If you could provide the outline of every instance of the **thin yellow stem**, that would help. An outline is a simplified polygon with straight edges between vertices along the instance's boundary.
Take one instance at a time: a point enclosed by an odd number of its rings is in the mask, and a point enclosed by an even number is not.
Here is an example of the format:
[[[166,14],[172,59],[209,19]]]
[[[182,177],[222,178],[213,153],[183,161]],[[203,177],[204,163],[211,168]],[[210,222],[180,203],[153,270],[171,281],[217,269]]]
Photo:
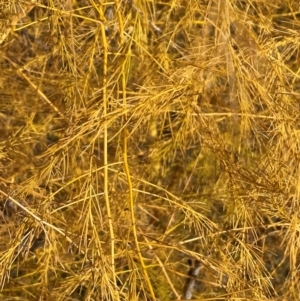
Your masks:
[[[103,154],[104,167],[103,171],[104,175],[104,195],[107,213],[108,222],[111,242],[111,265],[113,282],[115,287],[115,291],[117,292],[117,280],[115,266],[115,237],[112,218],[110,203],[109,195],[108,176],[108,125],[105,121],[104,126],[103,148],[104,156]],[[107,82],[108,58],[108,44],[105,31],[105,27],[103,23],[100,24],[103,47],[103,79],[102,83],[103,87],[102,91],[103,95],[103,115],[106,116],[107,114],[108,101]],[[92,1],[94,6],[98,9],[100,20],[105,20],[104,14],[100,5],[98,5]],[[119,295],[120,294],[116,293],[117,300],[119,300]]]
[[[126,176],[128,185],[129,193],[129,205],[131,217],[131,225],[135,243],[135,247],[138,254],[139,261],[142,268],[145,280],[149,290],[150,295],[152,300],[156,300],[153,288],[151,284],[149,276],[142,256],[138,238],[137,231],[135,213],[135,209],[132,183],[128,161],[127,130],[126,125],[123,132],[124,134],[123,159],[124,157],[124,169]],[[122,86],[123,107],[126,111],[127,105],[127,96],[126,89],[127,85],[126,74],[126,66],[128,66],[128,59],[130,62],[131,54],[131,48],[129,45],[128,51],[123,62],[121,71],[122,77],[121,76]],[[116,0],[115,2],[115,6],[117,13],[119,23],[120,35],[120,40],[121,46],[124,42],[124,27],[121,13],[119,9],[119,2]],[[125,126],[127,122],[127,110],[123,118]]]

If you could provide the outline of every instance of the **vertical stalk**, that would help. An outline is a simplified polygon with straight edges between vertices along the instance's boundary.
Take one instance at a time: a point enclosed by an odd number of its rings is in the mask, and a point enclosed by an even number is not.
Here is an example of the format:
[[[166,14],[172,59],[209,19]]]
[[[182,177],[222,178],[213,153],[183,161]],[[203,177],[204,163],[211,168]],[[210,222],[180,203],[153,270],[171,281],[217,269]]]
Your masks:
[[[117,291],[117,280],[115,268],[115,237],[112,218],[110,203],[109,195],[108,180],[108,124],[106,121],[104,124],[103,150],[104,152],[103,158],[104,164],[103,174],[104,172],[104,193],[105,203],[107,211],[107,215],[109,228],[111,244],[111,265],[113,281],[115,287],[115,291]],[[107,93],[107,81],[108,59],[108,45],[105,30],[104,22],[100,24],[103,47],[103,78],[102,82],[103,88],[103,113],[105,117],[107,114],[108,100]],[[98,5],[92,1],[95,7],[97,7],[100,18],[100,20],[105,20],[104,14],[100,5]],[[115,294],[118,296],[114,296],[119,300],[119,294]]]
[[[127,129],[124,125],[123,136],[124,136],[123,147],[124,170],[127,178],[128,187],[129,191],[129,205],[131,217],[131,223],[132,231],[134,238],[135,246],[144,277],[144,279],[148,287],[150,295],[152,300],[156,300],[152,285],[151,284],[142,255],[138,239],[135,214],[135,209],[132,184],[129,166],[127,156],[128,158],[127,133]],[[128,59],[130,62],[131,56],[131,46],[124,48],[129,50],[125,54],[125,58],[122,64],[121,75],[122,87],[123,107],[125,111],[123,123],[125,126],[127,123],[127,118],[128,118],[126,109],[127,105],[127,97],[126,88],[127,84],[126,73],[126,66],[128,66]],[[120,42],[122,46],[124,42],[124,27],[123,23],[122,16],[119,9],[120,5],[118,0],[115,0],[115,7],[117,14],[119,23],[120,35]]]

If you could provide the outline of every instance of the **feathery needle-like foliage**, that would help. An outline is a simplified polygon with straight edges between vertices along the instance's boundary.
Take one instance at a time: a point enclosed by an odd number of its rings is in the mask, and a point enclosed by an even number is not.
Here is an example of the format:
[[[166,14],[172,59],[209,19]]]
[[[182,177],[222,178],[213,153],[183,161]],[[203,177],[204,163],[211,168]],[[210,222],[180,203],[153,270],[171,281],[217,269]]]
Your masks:
[[[300,133],[299,44],[300,15],[298,1],[170,0],[61,1],[55,0],[10,0],[0,2],[0,233],[0,268],[0,300],[161,300],[299,300]]]

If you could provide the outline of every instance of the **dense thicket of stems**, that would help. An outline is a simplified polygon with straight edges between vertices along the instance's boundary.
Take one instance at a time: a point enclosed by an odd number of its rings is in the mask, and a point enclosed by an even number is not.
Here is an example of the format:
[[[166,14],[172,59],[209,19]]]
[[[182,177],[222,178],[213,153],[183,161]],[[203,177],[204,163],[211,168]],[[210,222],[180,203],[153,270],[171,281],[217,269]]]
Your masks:
[[[300,175],[299,76],[300,14],[298,1],[172,0],[120,0],[108,1],[10,0],[0,5],[0,264],[1,300],[185,300],[299,300],[299,254]]]

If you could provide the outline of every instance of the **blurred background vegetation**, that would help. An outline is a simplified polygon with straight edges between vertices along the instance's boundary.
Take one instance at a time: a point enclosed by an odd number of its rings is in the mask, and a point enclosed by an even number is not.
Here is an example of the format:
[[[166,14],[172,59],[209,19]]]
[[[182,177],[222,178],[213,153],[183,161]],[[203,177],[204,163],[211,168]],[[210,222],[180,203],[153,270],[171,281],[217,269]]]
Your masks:
[[[116,1],[72,0],[8,0],[0,3],[0,264],[1,300],[281,300],[299,300],[300,158],[299,78],[300,12],[299,1],[217,0],[122,0]]]

